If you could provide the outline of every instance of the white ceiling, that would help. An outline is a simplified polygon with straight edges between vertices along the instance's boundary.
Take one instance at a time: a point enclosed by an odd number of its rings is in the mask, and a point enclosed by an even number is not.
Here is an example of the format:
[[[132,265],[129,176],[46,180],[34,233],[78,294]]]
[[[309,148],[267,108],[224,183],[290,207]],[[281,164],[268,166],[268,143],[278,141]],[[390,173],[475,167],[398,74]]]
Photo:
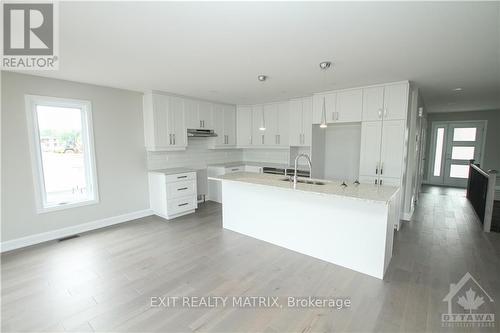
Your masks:
[[[306,95],[314,92],[362,85],[410,79],[420,87],[427,109],[431,112],[488,109],[500,109],[500,2],[419,2],[351,3],[331,2],[222,3],[110,2],[61,2],[60,7],[60,70],[56,72],[38,72],[39,75],[141,91],[160,90],[212,100],[243,104],[272,101]],[[334,70],[329,72],[326,85],[317,63],[325,60],[334,61]],[[259,83],[256,78],[259,73],[270,76],[265,84]],[[464,88],[460,93],[451,90],[457,87]]]

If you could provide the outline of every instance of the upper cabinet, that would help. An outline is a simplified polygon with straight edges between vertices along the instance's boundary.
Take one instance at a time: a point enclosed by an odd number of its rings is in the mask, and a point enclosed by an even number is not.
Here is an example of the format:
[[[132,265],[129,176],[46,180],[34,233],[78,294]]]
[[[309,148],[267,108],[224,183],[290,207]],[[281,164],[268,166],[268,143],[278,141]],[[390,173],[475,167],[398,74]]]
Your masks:
[[[289,101],[289,141],[289,146],[310,146],[312,138],[313,109],[312,97],[307,97],[305,98],[294,99]]]
[[[346,122],[360,122],[362,118],[362,89],[350,89],[350,90],[337,91],[336,102],[335,118],[333,122],[345,123]]]
[[[237,124],[236,130],[237,136],[237,147],[247,147],[252,145],[252,106],[237,106],[236,120]]]
[[[184,102],[182,98],[174,96],[170,96],[158,94],[145,94],[143,97],[143,106],[145,142],[146,150],[151,151],[185,150],[187,144],[187,137],[185,123]]]
[[[199,101],[191,99],[184,99],[186,122],[186,127],[189,129],[213,129],[213,104],[209,102],[203,101]]]
[[[232,105],[213,104],[213,113],[214,129],[217,136],[214,141],[214,146],[211,148],[228,148],[236,146],[236,108]]]
[[[313,124],[321,124],[323,108],[323,103],[325,106],[325,114],[327,123],[333,123],[337,117],[336,106],[337,97],[337,93],[333,92],[327,93],[313,94]]]
[[[321,93],[313,95],[313,124],[320,124],[322,119],[323,105],[325,106],[326,123],[336,123],[359,122],[362,120],[362,108],[363,98],[362,89],[349,89],[333,92]]]
[[[409,85],[406,81],[405,83],[399,83],[382,86],[368,87],[363,89],[363,121],[388,120],[397,120],[406,119],[408,107],[409,89]]]

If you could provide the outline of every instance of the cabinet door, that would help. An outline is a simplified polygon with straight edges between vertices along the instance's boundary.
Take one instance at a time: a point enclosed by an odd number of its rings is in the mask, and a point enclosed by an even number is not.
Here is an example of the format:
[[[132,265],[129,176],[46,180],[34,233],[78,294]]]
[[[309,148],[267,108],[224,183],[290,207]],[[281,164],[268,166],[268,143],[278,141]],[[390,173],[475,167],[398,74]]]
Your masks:
[[[331,123],[336,121],[337,116],[336,109],[336,103],[337,93],[326,93],[324,94],[318,94],[313,96],[313,124],[321,124],[321,120],[322,114],[323,102],[325,105],[325,114],[327,123]]]
[[[184,102],[182,98],[176,97],[169,97],[169,119],[170,123],[169,127],[173,136],[173,146],[181,147],[185,147],[187,144],[187,137],[185,125],[184,110]]]
[[[217,135],[215,142],[216,145],[224,145],[225,143],[224,122],[224,111],[223,106],[218,104],[214,104],[213,109],[214,130]]]
[[[381,120],[383,112],[384,104],[384,87],[372,87],[363,89],[363,102],[362,121],[372,121]]]
[[[263,110],[263,105],[256,105],[252,106],[252,145],[255,146],[261,146],[265,144],[265,131],[260,130],[259,128],[261,127]]]
[[[389,120],[406,119],[407,110],[408,108],[409,88],[407,83],[402,84],[398,84],[385,86],[384,93],[384,119]]]
[[[238,106],[237,111],[237,116],[236,120],[237,124],[237,132],[236,130],[237,138],[237,146],[248,146],[252,144],[252,108],[248,106]]]
[[[403,157],[405,142],[405,120],[395,120],[385,121],[384,119],[382,131],[381,158],[380,173],[382,177],[396,178],[400,178],[402,170]]]
[[[212,103],[207,102],[203,101],[199,101],[201,102],[198,102],[198,114],[199,120],[201,123],[203,129],[214,129],[213,114],[213,107]]]
[[[171,144],[170,140],[171,130],[168,125],[170,125],[168,107],[169,109],[169,101],[167,96],[159,95],[152,95],[153,124],[153,147],[167,147]]]
[[[312,111],[313,113],[312,106],[312,97],[308,97],[303,99],[302,114],[302,121],[303,135],[302,146],[311,146],[312,138],[312,120],[313,116]]]
[[[351,89],[353,90],[348,90],[337,92],[336,103],[336,109],[335,122],[357,122],[361,121],[362,117],[362,108],[363,98],[362,89]]]
[[[186,123],[186,127],[189,129],[195,129],[202,128],[201,126],[201,122],[199,121],[198,112],[198,105],[199,103],[197,101],[188,99],[184,99],[184,107]]]
[[[278,104],[265,104],[264,107],[264,111],[266,130],[265,129],[264,134],[265,140],[264,138],[265,145],[274,146],[278,145]]]
[[[302,100],[290,100],[289,103],[289,112],[290,116],[289,129],[289,140],[290,146],[298,146],[302,145],[303,132],[302,131],[303,127],[302,126]]]
[[[382,121],[376,121],[372,122],[362,122],[361,135],[360,160],[360,176],[369,176],[378,177],[380,170],[380,153],[381,145],[382,125]]]
[[[226,140],[225,144],[228,145],[236,145],[236,111],[234,106],[230,105],[226,105],[225,107],[224,105],[224,132],[226,136]]]
[[[278,103],[278,145],[283,146],[289,146],[289,129],[290,119],[289,106],[288,102]]]

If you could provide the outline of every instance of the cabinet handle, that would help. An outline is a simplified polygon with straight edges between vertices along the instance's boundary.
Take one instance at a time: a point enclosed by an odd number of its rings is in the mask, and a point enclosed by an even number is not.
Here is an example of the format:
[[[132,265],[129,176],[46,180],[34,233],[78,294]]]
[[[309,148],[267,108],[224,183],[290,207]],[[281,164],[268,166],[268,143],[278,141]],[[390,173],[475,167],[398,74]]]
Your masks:
[[[376,173],[378,176],[378,169],[379,171],[378,164],[377,162],[376,169]]]
[[[202,122],[202,127],[205,128],[205,123],[203,119]]]
[[[239,171],[239,168],[233,168],[235,169],[231,169],[231,171]]]
[[[280,144],[280,134],[278,134],[278,144]]]
[[[384,108],[384,118],[387,117],[387,108]]]
[[[179,188],[176,190],[181,191],[186,190],[189,188],[187,187],[182,187],[184,188]]]
[[[173,143],[175,146],[176,142],[176,134],[173,134]]]
[[[261,135],[261,143],[264,144],[264,135]]]
[[[249,144],[252,144],[252,136],[249,136]]]
[[[199,124],[200,128],[202,128],[202,121],[200,119]]]
[[[380,173],[382,176],[383,172],[383,163],[381,163],[380,168]]]
[[[376,178],[375,180],[375,184],[378,184],[378,180]]]
[[[169,144],[172,145],[172,134],[169,134]]]
[[[382,109],[378,109],[378,118],[381,118],[382,116]]]
[[[383,181],[384,180],[380,179],[379,185],[382,185]]]
[[[185,175],[183,176],[177,176],[177,179],[187,178],[187,176]]]
[[[179,207],[188,205],[188,203],[183,203],[178,205]]]

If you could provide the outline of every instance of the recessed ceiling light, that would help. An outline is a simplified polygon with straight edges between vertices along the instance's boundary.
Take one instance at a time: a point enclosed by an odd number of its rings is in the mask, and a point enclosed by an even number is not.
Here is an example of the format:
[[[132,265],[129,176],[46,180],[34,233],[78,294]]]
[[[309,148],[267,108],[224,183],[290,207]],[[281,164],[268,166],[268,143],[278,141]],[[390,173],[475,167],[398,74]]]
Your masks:
[[[462,91],[462,88],[458,87],[459,88],[454,88],[453,91]]]
[[[266,80],[267,78],[267,76],[265,75],[258,75],[258,80],[262,82]]]

